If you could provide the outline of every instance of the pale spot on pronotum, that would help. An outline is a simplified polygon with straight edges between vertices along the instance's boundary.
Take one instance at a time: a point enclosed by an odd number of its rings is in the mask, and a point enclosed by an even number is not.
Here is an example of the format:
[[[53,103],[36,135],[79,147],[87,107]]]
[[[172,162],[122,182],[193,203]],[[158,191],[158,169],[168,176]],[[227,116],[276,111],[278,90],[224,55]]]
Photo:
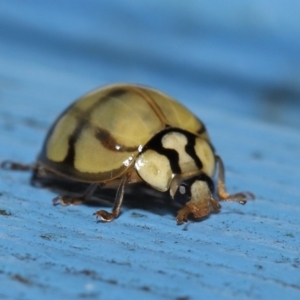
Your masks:
[[[140,177],[151,186],[156,189],[160,191],[167,191],[169,188],[170,182],[173,176],[168,158],[166,156],[158,154],[155,150],[148,150],[138,156],[135,163],[135,167]]]

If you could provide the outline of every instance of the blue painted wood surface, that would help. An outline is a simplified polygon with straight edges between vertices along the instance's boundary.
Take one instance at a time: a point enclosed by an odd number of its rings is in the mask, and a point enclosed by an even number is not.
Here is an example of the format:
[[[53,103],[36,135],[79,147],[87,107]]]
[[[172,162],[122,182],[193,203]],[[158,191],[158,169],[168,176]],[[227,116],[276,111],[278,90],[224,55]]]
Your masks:
[[[32,1],[1,1],[0,17],[0,160],[11,159],[26,163],[34,162],[50,124],[67,105],[86,92],[103,84],[119,81],[143,83],[165,91],[185,104],[206,123],[215,146],[226,164],[228,189],[234,192],[245,189],[255,192],[257,199],[244,206],[230,203],[223,204],[222,212],[203,221],[177,227],[172,210],[166,212],[160,208],[147,210],[125,206],[120,218],[109,224],[97,223],[92,214],[97,208],[88,206],[52,207],[51,200],[56,194],[46,189],[39,189],[29,185],[29,173],[0,171],[0,299],[217,299],[299,299],[300,295],[300,193],[299,80],[300,51],[299,1],[229,1],[186,2],[172,1],[66,1]]]

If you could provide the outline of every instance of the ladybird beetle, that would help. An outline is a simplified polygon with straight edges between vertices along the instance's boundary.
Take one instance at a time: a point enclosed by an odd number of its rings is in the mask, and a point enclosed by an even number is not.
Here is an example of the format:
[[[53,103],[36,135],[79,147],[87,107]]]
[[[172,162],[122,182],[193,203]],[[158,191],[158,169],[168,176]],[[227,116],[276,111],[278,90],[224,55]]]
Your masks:
[[[177,215],[177,223],[181,224],[187,221],[189,217],[200,219],[220,210],[220,201],[234,201],[244,205],[249,198],[254,198],[253,193],[245,192],[231,195],[226,192],[224,180],[224,168],[222,160],[215,152],[204,124],[186,108],[167,95],[157,90],[139,85],[117,84],[103,87],[84,96],[68,107],[53,124],[48,133],[36,163],[32,166],[28,166],[6,161],[2,164],[2,168],[17,169],[34,169],[36,173],[43,171],[80,182],[90,183],[89,187],[82,197],[72,197],[63,195],[55,198],[54,203],[59,202],[64,205],[82,203],[91,197],[97,186],[108,188],[116,188],[116,196],[111,213],[104,210],[98,211],[94,214],[104,222],[112,221],[119,216],[125,188],[129,184],[144,182],[154,189],[162,192],[169,191],[171,198],[182,206]],[[213,177],[218,164],[217,193],[217,199],[214,198],[214,186]]]

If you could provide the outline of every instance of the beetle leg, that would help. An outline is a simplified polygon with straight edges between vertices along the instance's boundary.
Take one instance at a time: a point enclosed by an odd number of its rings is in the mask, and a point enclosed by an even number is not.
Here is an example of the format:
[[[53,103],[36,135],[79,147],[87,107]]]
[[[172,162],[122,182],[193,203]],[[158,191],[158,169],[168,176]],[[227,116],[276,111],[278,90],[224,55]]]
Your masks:
[[[237,202],[244,205],[247,201],[249,199],[254,199],[255,197],[253,193],[249,192],[242,192],[234,194],[231,194],[227,193],[225,183],[225,172],[224,165],[221,158],[220,157],[216,155],[215,157],[216,159],[216,163],[218,163],[218,169],[219,167],[218,173],[217,186],[217,190],[219,198],[222,201],[228,202],[230,201]]]
[[[23,164],[16,162],[8,160],[4,160],[6,161],[1,162],[0,168],[2,169],[9,170],[27,171],[34,170],[36,168],[36,164],[32,164],[26,165],[28,164]]]
[[[53,204],[55,205],[59,203],[62,205],[76,205],[81,204],[89,200],[93,194],[96,189],[98,185],[97,183],[94,183],[90,185],[82,196],[77,197],[65,196],[59,196],[54,198],[53,200]]]
[[[32,173],[30,181],[31,185],[36,186],[36,184],[38,181],[38,179],[44,175],[44,170],[38,163],[28,164],[23,164],[16,162],[8,160],[4,161],[3,161],[0,166],[1,169],[17,171],[32,171]]]
[[[114,219],[118,217],[120,213],[120,209],[122,205],[124,194],[125,186],[128,181],[129,175],[129,173],[126,173],[121,179],[117,191],[113,207],[111,212],[108,212],[104,210],[101,210],[94,213],[93,215],[96,215],[96,217],[101,219],[102,221],[107,222],[113,221]]]
[[[32,171],[31,181],[30,179],[30,181],[32,185],[35,185],[35,183],[39,177],[39,176],[41,172],[41,168],[39,164],[38,163],[30,164],[23,164],[16,162],[8,160],[6,160],[2,162],[0,166],[1,169],[9,170],[24,171]]]

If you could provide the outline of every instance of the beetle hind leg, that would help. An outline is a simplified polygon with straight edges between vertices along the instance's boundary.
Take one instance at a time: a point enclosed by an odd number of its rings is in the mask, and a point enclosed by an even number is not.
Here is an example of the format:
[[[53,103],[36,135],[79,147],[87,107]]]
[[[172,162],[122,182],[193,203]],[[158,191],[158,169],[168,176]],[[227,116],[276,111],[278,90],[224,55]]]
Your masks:
[[[237,202],[243,205],[250,199],[255,199],[255,197],[253,193],[249,192],[242,192],[234,194],[230,194],[226,191],[225,180],[225,172],[223,163],[220,157],[216,155],[216,161],[218,164],[219,171],[218,172],[217,191],[220,201],[229,202]]]
[[[114,203],[113,207],[111,212],[106,212],[108,211],[102,210],[98,211],[93,214],[94,215],[98,218],[102,220],[104,222],[110,222],[112,221],[119,216],[124,196],[124,194],[125,186],[128,181],[128,178],[129,176],[127,172],[122,178],[118,187]]]
[[[25,171],[30,171],[35,169],[36,168],[36,164],[24,164],[8,160],[4,160],[6,161],[1,162],[0,167],[1,169],[8,170]]]
[[[52,200],[54,205],[60,204],[64,206],[69,205],[78,205],[83,203],[89,200],[96,189],[98,185],[98,184],[95,183],[90,185],[82,196],[76,197],[68,196],[64,195],[56,197]]]

